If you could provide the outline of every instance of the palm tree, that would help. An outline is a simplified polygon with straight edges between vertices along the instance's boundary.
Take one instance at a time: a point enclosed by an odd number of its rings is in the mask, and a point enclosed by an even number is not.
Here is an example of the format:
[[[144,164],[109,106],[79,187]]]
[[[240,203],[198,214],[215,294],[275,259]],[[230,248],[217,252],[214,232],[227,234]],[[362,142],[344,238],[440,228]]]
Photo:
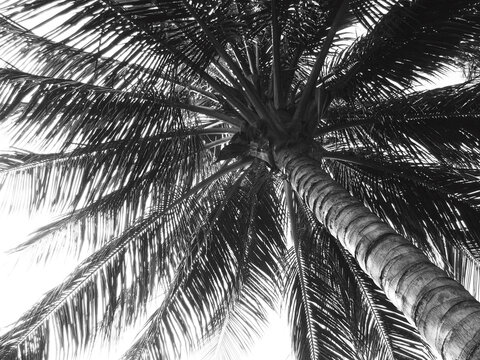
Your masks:
[[[79,256],[79,267],[61,284],[50,291],[0,338],[0,359],[45,359],[52,349],[67,358],[99,339],[110,340],[148,313],[149,319],[124,359],[177,359],[188,351],[202,346],[220,358],[231,358],[264,328],[266,311],[282,301],[288,310],[294,351],[297,359],[433,359],[432,347],[444,359],[477,359],[480,355],[480,305],[461,284],[479,296],[480,236],[480,165],[479,82],[474,78],[462,84],[429,90],[415,90],[429,78],[446,72],[459,60],[479,57],[480,0],[324,0],[312,1],[264,0],[172,1],[114,0],[42,1],[20,0],[3,6],[0,19],[2,68],[0,72],[0,113],[19,145],[34,141],[37,147],[31,151],[15,149],[2,155],[2,191],[15,194],[9,208],[36,211],[47,208],[64,211],[65,215],[40,229],[15,250],[42,249],[42,261],[66,250]],[[161,302],[149,310],[160,293]]]

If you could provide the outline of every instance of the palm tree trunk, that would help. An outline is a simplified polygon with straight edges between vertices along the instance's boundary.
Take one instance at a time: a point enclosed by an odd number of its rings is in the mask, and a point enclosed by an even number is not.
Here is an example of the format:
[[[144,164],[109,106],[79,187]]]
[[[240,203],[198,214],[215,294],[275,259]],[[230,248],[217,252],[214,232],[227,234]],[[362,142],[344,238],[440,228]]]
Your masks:
[[[439,268],[430,262],[423,253],[368,209],[320,168],[318,162],[292,149],[279,149],[274,156],[278,167],[284,170],[293,187],[319,221],[326,226],[329,230],[355,258],[366,273],[383,289],[390,301],[413,322],[425,340],[445,359],[457,360],[462,359],[480,359],[480,305],[471,294]]]

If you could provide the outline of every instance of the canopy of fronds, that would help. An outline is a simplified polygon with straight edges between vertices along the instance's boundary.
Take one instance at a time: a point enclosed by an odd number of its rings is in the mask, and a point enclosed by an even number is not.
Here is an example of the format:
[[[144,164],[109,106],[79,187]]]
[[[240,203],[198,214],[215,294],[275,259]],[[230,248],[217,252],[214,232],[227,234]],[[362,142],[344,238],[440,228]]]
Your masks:
[[[474,77],[462,84],[429,90],[415,90],[428,79],[447,73],[460,61],[479,59],[480,1],[460,0],[227,0],[209,1],[77,0],[20,0],[2,5],[0,12],[0,120],[8,129],[18,148],[36,144],[28,150],[16,149],[0,154],[0,192],[11,195],[2,207],[11,211],[61,211],[65,214],[37,231],[15,250],[46,261],[65,252],[84,255],[75,271],[61,284],[50,291],[0,338],[0,359],[51,359],[55,354],[70,358],[96,341],[111,341],[125,328],[148,316],[148,320],[124,359],[178,359],[193,349],[204,348],[205,353],[223,359],[233,358],[256,339],[265,327],[267,311],[282,302],[290,320],[293,347],[296,359],[429,359],[432,355],[413,328],[293,193],[275,163],[275,150],[284,147],[302,147],[334,178],[478,297],[480,256],[480,82]]]

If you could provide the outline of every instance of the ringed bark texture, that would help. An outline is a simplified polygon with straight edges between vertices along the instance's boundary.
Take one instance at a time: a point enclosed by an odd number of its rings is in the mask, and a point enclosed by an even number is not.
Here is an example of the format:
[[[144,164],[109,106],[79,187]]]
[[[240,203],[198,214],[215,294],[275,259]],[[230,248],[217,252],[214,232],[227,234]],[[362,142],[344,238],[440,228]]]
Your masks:
[[[422,252],[367,208],[319,167],[318,162],[291,149],[280,149],[274,156],[279,168],[283,169],[293,187],[319,221],[327,227],[332,235],[336,237],[358,262],[362,268],[385,292],[390,301],[412,321],[426,341],[445,359],[452,360],[480,359],[480,303],[458,283],[452,279],[442,270],[429,261]]]

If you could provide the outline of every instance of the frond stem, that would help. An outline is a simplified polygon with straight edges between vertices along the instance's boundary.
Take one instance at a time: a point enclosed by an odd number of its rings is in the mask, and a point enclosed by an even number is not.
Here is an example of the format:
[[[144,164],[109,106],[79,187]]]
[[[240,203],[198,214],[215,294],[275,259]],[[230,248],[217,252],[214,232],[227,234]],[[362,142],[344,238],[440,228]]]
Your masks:
[[[284,180],[284,186],[285,196],[287,208],[289,222],[288,223],[290,236],[296,248],[298,244],[298,238],[296,232],[297,231],[296,226],[295,209],[293,201],[293,190],[291,185],[288,180]]]
[[[304,88],[299,102],[296,108],[293,118],[293,124],[298,123],[302,118],[305,112],[305,110],[315,88],[316,83],[321,71],[329,51],[335,35],[348,7],[348,0],[343,0],[337,10],[330,28],[320,51]]]
[[[271,26],[272,36],[273,63],[272,65],[273,81],[274,108],[278,110],[281,106],[280,102],[282,97],[281,97],[280,68],[280,43],[281,31],[279,21],[279,15],[277,7],[277,0],[271,0],[272,16],[272,22]]]
[[[104,4],[115,12],[126,21],[142,32],[150,38],[156,43],[162,45],[168,52],[177,57],[189,68],[200,76],[215,90],[225,98],[228,103],[245,113],[248,114],[248,107],[238,100],[234,93],[233,94],[227,86],[217,81],[204,70],[198,67],[190,58],[174,47],[158,38],[157,36],[144,26],[134,21],[124,14],[123,9],[110,0],[101,0]]]
[[[303,309],[305,313],[308,329],[308,341],[311,358],[316,359],[317,357],[315,356],[316,350],[313,337],[313,329],[311,315],[310,303],[308,297],[306,286],[305,287],[306,281],[304,272],[305,262],[302,255],[302,245],[298,236],[296,222],[295,209],[293,197],[294,192],[290,183],[288,180],[284,180],[284,189],[289,221],[290,235],[293,241],[296,261],[302,297]]]
[[[95,153],[109,150],[116,151],[123,148],[131,142],[131,140],[121,140],[100,144],[102,145],[83,146],[76,150],[69,152],[65,152],[42,154],[27,152],[30,156],[38,155],[39,159],[24,163],[19,163],[18,165],[10,167],[6,169],[0,170],[0,175],[2,175],[13,172],[24,171],[43,164],[59,162],[60,161],[70,161],[73,159],[80,158],[95,154]],[[227,133],[236,133],[237,129],[227,128],[207,128],[199,130],[187,131],[179,133],[166,133],[140,139],[142,141],[153,141],[171,138],[196,135],[221,135]],[[231,138],[231,135],[224,138],[225,139]]]
[[[204,145],[205,150],[206,149],[210,149],[216,147],[229,141],[233,136],[231,135],[224,137],[220,139],[213,141]]]
[[[192,6],[185,0],[183,0],[184,5],[200,26],[205,34],[220,56],[226,63],[235,75],[237,79],[243,87],[246,94],[258,114],[265,120],[269,120],[270,116],[265,107],[253,89],[250,82],[245,77],[241,70],[238,66],[227,53],[209,29],[205,22],[198,13],[193,6]]]
[[[244,120],[228,115],[223,112],[206,107],[197,105],[189,104],[183,102],[157,98],[149,96],[139,95],[135,93],[123,91],[101,86],[83,83],[75,80],[65,79],[59,79],[22,72],[19,73],[28,76],[30,81],[37,84],[45,83],[61,87],[66,86],[72,86],[75,90],[80,92],[85,91],[92,91],[104,93],[120,94],[120,95],[137,99],[149,101],[155,104],[171,106],[170,107],[183,109],[209,116],[225,122],[238,129],[242,127]],[[17,73],[18,71],[14,70],[10,70],[10,72]]]
[[[377,323],[381,331],[380,332],[382,340],[386,343],[390,359],[396,359],[392,349],[392,343],[389,337],[386,333],[385,325],[380,314],[379,315],[376,307],[369,295],[363,279],[359,276],[357,272],[354,268],[356,264],[354,264],[349,253],[345,249],[341,243],[335,238],[335,243],[340,250],[345,260],[349,266],[353,275],[357,281],[355,282],[359,287],[364,298],[371,310],[376,323]]]
[[[355,127],[360,127],[366,125],[372,125],[379,121],[369,120],[361,120],[359,121],[355,121],[339,124],[334,124],[322,127],[317,129],[314,136],[321,136],[331,132],[342,130]]]

